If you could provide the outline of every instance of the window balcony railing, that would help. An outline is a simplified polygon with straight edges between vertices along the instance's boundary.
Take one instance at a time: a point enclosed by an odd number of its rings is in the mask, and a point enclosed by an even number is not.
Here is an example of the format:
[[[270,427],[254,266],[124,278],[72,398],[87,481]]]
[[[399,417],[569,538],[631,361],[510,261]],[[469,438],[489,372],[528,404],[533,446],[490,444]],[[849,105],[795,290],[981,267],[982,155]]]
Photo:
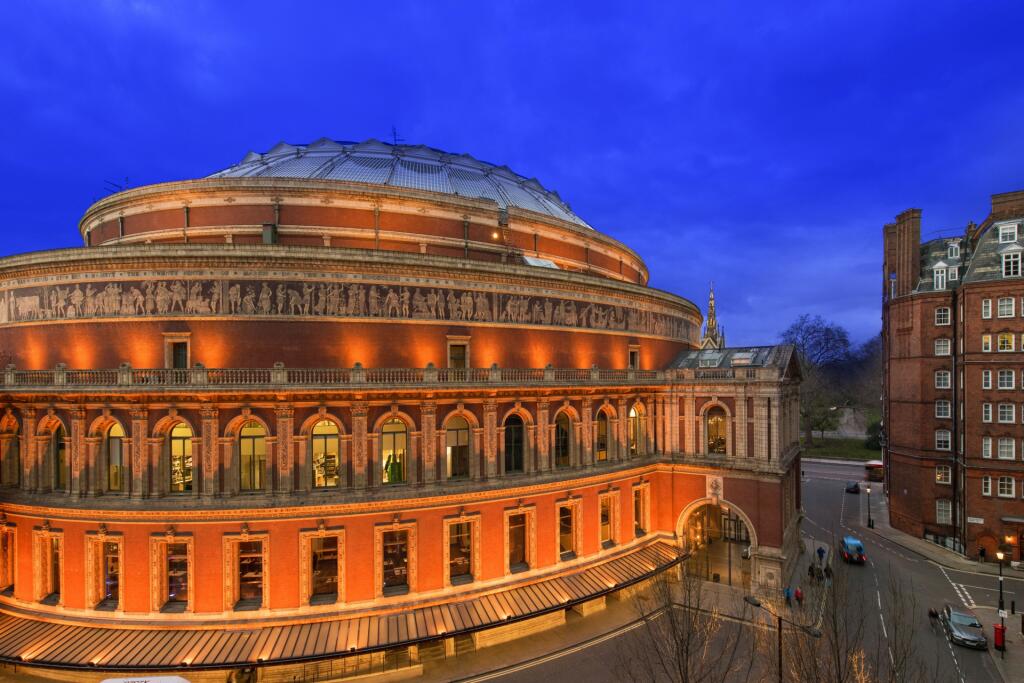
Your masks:
[[[2,386],[10,391],[51,387],[102,388],[131,387],[253,387],[278,385],[339,387],[352,386],[407,386],[430,385],[464,386],[483,385],[641,385],[650,386],[693,383],[779,380],[779,372],[773,368],[634,370],[628,369],[574,368],[501,368],[495,364],[488,368],[437,368],[431,364],[424,368],[364,368],[359,362],[353,368],[288,368],[278,362],[271,368],[207,368],[199,364],[188,369],[136,369],[126,363],[115,369],[69,369],[62,364],[51,370],[19,370],[9,364],[2,375]]]

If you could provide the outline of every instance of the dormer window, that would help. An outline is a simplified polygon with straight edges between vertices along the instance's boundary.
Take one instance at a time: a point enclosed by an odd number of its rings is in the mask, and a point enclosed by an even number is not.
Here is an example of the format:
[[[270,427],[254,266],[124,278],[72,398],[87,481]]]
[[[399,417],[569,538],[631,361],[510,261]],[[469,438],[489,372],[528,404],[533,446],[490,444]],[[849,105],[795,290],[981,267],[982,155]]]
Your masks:
[[[1017,241],[1017,224],[1010,224],[1008,225],[1003,225],[999,227],[999,243],[1012,243]]]
[[[1002,254],[1002,273],[1003,277],[1018,277],[1021,273],[1021,255],[1020,251],[1009,252]]]
[[[958,267],[954,266],[948,268],[947,272],[947,276],[949,281],[956,281],[958,278]]]
[[[933,282],[935,290],[944,290],[946,287],[946,268],[942,268],[936,267],[933,272]]]
[[[960,249],[959,244],[953,243],[948,246],[948,258],[959,258],[960,253]],[[954,277],[950,279],[955,279]]]

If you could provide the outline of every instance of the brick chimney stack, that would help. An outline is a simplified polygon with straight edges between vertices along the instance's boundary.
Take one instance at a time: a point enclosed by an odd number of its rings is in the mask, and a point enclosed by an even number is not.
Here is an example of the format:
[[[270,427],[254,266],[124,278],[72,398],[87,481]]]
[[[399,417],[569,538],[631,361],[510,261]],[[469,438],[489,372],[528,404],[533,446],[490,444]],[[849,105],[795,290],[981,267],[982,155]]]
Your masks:
[[[885,258],[883,275],[885,279],[884,286],[886,299],[908,295],[916,285],[919,275],[919,264],[921,221],[921,209],[909,209],[896,216],[896,223],[884,225],[884,248]]]
[[[992,195],[991,200],[991,211],[990,220],[1001,220],[1007,218],[1012,218],[1021,216],[1024,212],[1024,190],[1010,192]]]

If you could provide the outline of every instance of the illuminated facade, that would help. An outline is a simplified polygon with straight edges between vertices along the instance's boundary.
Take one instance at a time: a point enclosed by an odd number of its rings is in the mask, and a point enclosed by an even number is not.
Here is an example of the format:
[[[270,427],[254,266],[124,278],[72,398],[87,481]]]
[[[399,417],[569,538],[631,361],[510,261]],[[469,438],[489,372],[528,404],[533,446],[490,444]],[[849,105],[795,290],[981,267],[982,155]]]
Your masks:
[[[713,316],[702,348],[700,310],[685,299],[647,287],[647,269],[634,251],[583,223],[555,194],[507,169],[423,147],[321,141],[302,147],[280,145],[210,177],[126,190],[92,205],[80,223],[85,248],[25,254],[0,260],[0,341],[11,362],[1,376],[5,406],[0,431],[0,662],[130,671],[271,666],[417,649],[468,636],[476,647],[559,622],[569,607],[584,610],[680,561],[679,549],[710,579],[756,589],[778,587],[795,560],[799,519],[798,375],[790,347],[723,348]]]

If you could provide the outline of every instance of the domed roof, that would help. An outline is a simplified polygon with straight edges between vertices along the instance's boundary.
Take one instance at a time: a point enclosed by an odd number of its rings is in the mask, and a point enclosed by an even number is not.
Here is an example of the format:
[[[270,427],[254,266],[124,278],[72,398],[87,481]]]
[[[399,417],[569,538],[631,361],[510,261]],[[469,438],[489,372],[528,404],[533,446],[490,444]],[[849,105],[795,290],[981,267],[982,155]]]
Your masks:
[[[563,202],[556,192],[547,190],[535,179],[528,179],[515,173],[506,166],[498,166],[478,160],[466,154],[452,154],[422,145],[394,145],[372,139],[362,142],[340,142],[323,138],[308,145],[293,145],[281,142],[265,153],[250,152],[238,163],[208,177],[215,178],[246,177],[275,177],[332,180],[408,188],[472,198],[492,199],[501,207],[514,207],[541,213],[585,227],[590,227]]]

